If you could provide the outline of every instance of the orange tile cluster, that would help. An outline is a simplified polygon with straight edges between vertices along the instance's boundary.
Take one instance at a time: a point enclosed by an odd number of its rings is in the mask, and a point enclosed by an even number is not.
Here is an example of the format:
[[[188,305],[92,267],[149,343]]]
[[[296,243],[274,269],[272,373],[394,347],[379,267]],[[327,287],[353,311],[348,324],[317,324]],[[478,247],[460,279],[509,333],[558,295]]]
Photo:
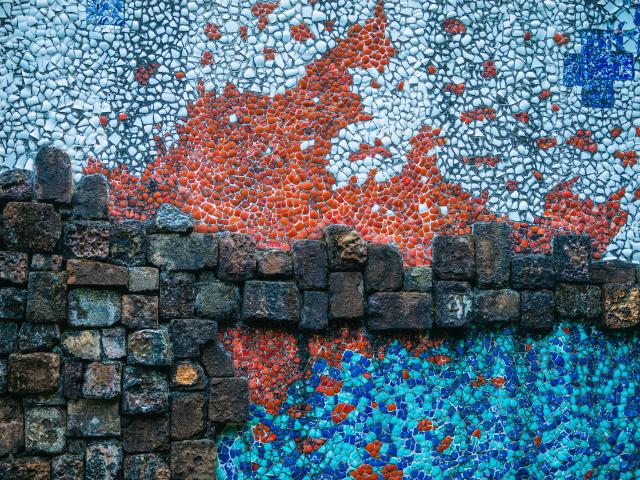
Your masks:
[[[589,130],[578,130],[575,135],[571,137],[566,140],[566,144],[574,147],[580,150],[592,153],[595,153],[597,150],[597,143],[591,138],[592,132]]]
[[[466,34],[466,27],[459,19],[453,18],[449,18],[444,20],[442,24],[443,29],[448,33],[452,35],[461,34]]]
[[[620,159],[623,166],[624,167],[630,166],[631,167],[635,166],[637,162],[637,153],[634,149],[629,151],[616,151],[614,154],[615,158]]]

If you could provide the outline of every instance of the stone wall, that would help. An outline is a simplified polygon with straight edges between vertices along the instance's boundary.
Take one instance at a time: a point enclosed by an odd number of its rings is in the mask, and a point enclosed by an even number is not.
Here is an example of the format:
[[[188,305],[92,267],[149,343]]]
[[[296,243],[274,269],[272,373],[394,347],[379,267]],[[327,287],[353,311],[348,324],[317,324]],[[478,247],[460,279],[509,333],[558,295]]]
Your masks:
[[[525,331],[545,334],[559,318],[598,322],[606,329],[634,329],[640,322],[640,293],[636,266],[621,262],[592,262],[591,241],[583,236],[554,237],[552,255],[512,255],[508,225],[495,223],[476,224],[472,235],[436,237],[431,267],[404,267],[401,251],[391,245],[367,244],[350,226],[334,225],[325,230],[323,239],[295,241],[290,252],[257,248],[253,238],[245,234],[193,234],[193,219],[166,204],[151,221],[108,221],[109,183],[100,175],[85,176],[73,187],[69,158],[60,150],[45,148],[37,156],[33,173],[15,169],[0,175],[0,200],[3,207],[0,268],[0,479],[196,479],[215,478],[215,433],[227,423],[245,424],[249,413],[249,384],[235,375],[231,359],[217,341],[217,326],[238,323],[321,333],[338,326],[363,324],[370,335],[441,329],[460,330],[474,322],[488,325],[513,324]]]

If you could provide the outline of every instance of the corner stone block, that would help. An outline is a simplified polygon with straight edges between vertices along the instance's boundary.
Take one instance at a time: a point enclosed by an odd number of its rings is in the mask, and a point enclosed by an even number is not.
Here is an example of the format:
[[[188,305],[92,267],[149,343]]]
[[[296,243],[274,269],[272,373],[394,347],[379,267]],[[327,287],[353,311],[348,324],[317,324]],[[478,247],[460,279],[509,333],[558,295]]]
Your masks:
[[[34,407],[25,409],[25,448],[28,453],[37,453],[54,454],[63,452],[66,445],[66,412],[62,408],[56,407]]]
[[[26,312],[26,317],[27,321],[37,323],[63,323],[67,317],[67,277],[65,272],[31,272],[29,276]]]
[[[174,233],[187,234],[192,232],[194,224],[193,218],[173,205],[164,203],[157,211],[152,222],[152,231],[155,233]]]
[[[200,356],[200,350],[207,343],[216,341],[217,327],[217,323],[211,320],[196,318],[194,319],[182,319],[172,320],[169,328],[174,354],[176,358],[196,358]]]
[[[299,325],[302,330],[313,331],[320,331],[328,327],[328,313],[329,303],[327,291],[304,291],[302,294],[302,306]]]
[[[220,237],[219,246],[218,276],[221,280],[238,282],[248,280],[254,277],[256,270],[257,263],[256,248],[256,242],[250,235],[244,234],[225,234]]]
[[[520,328],[525,331],[533,333],[543,333],[551,330],[553,326],[555,305],[554,300],[554,291],[541,290],[539,291],[525,291],[521,292],[520,303]]]
[[[512,258],[511,265],[511,285],[514,290],[550,290],[554,288],[555,284],[555,275],[552,256],[541,254],[527,254],[525,255],[517,255]]]
[[[121,385],[122,365],[118,362],[95,362],[88,364],[84,372],[84,378],[82,391],[85,398],[94,399],[111,399],[119,397],[121,393]]]
[[[134,293],[149,292],[153,292],[159,290],[159,273],[158,269],[151,267],[129,267],[128,269],[129,277],[128,288],[130,292]]]
[[[60,376],[60,355],[53,353],[39,353],[21,354],[13,354],[9,356],[9,366],[8,387],[9,393],[22,394],[28,394],[52,392],[57,390]]]
[[[466,327],[471,321],[473,317],[473,293],[469,282],[445,281],[435,282],[434,293],[435,325],[439,327],[448,328],[455,328]]]
[[[0,462],[0,478],[8,480],[50,480],[50,464],[47,459],[36,457],[27,457],[25,458],[7,459]]]
[[[176,271],[182,270],[190,271],[216,267],[218,259],[218,238],[211,234],[193,233],[186,236],[175,234],[157,234],[148,236],[148,262],[154,266],[165,270]]]
[[[139,454],[126,456],[124,462],[124,477],[128,480],[171,480],[171,473],[169,465],[162,455],[154,454]]]
[[[608,284],[603,286],[603,297],[604,325],[611,329],[624,329],[637,326],[640,322],[640,286],[627,284]]]
[[[443,280],[473,281],[475,273],[475,240],[473,236],[469,235],[458,236],[444,235],[433,238],[432,251],[433,252],[432,267],[436,279]]]
[[[117,400],[97,400],[80,399],[76,400],[70,400],[67,405],[67,430],[69,436],[80,437],[93,437],[120,436],[121,430],[120,414]]]
[[[214,422],[243,424],[247,422],[249,411],[249,391],[247,379],[234,377],[232,378],[210,378],[209,405],[209,420]]]
[[[184,272],[161,272],[160,277],[159,311],[161,319],[166,319],[192,317],[194,312],[195,288],[195,277],[193,274]]]
[[[431,328],[433,321],[433,300],[430,293],[408,292],[380,292],[369,296],[367,303],[367,326],[370,331],[378,331],[414,330],[423,331]]]
[[[85,454],[85,480],[118,480],[122,477],[123,457],[122,448],[119,442],[112,440],[91,442],[87,448]]]
[[[5,245],[11,250],[48,253],[53,252],[61,235],[62,222],[60,216],[51,204],[40,204],[9,202],[3,210],[3,227],[2,234]]]
[[[284,251],[276,249],[259,249],[257,252],[257,273],[260,278],[275,280],[280,280],[289,279],[293,273],[293,269],[292,260],[288,253]]]
[[[29,261],[28,254],[19,252],[4,251],[0,251],[0,282],[21,285],[26,284],[29,267]]]
[[[82,455],[72,454],[64,454],[66,455],[61,455],[53,459],[51,465],[51,480],[84,480],[84,460]]]
[[[206,418],[205,414],[206,400],[205,395],[201,392],[196,392],[192,393],[176,393],[172,394],[171,403],[171,436],[172,440],[185,440],[194,437],[203,433],[205,429],[205,422]]]
[[[553,237],[552,242],[552,252],[556,274],[556,279],[560,282],[583,283],[588,282],[590,278],[591,240],[588,236],[565,235]]]
[[[594,284],[604,284],[608,283],[625,284],[631,284],[636,283],[635,275],[636,265],[626,262],[614,260],[607,261],[602,261],[592,262],[590,266],[591,274],[590,282]]]
[[[398,248],[392,245],[372,244],[368,246],[367,260],[365,265],[364,274],[365,291],[368,293],[388,291],[396,291],[401,289],[403,284],[403,259],[402,254]]]
[[[22,404],[19,400],[6,396],[0,396],[0,433],[0,456],[17,453],[24,446],[24,422]]]
[[[499,290],[477,290],[474,295],[474,306],[475,320],[482,324],[510,323],[519,321],[520,307],[520,294],[513,290],[505,289]]]
[[[203,368],[198,363],[191,361],[182,361],[173,366],[171,376],[171,388],[177,390],[203,390],[205,386],[205,374]],[[230,376],[233,376],[233,366],[232,368]]]
[[[83,220],[79,221],[70,221],[64,222],[63,231],[63,250],[65,258],[77,258],[102,260],[107,258],[109,254],[110,232],[110,224],[106,221],[98,221]]]
[[[208,376],[217,378],[224,377],[230,377],[234,376],[234,369],[231,357],[222,346],[217,341],[209,344],[202,350],[201,361]]]
[[[220,281],[212,275],[207,275],[203,272],[200,277],[201,281],[196,284],[195,311],[198,316],[204,317],[221,322],[232,322],[240,319],[241,301],[240,289],[236,284]]]
[[[367,245],[355,228],[347,225],[330,225],[324,229],[324,237],[327,247],[328,261],[329,269],[335,271],[351,271],[363,269],[367,259]]]
[[[142,222],[136,221],[126,221],[118,223],[111,224],[110,249],[110,259],[114,264],[122,266],[145,266],[147,258],[147,236],[145,226]]]
[[[123,384],[122,411],[127,414],[136,414],[163,413],[168,411],[169,407],[169,396],[167,379],[165,374],[157,371],[127,366],[124,371]]]
[[[128,353],[127,360],[130,365],[157,366],[168,366],[173,363],[174,357],[169,335],[166,330],[154,330],[149,329],[135,331],[128,336]]]
[[[153,329],[158,327],[158,297],[154,295],[132,295],[122,295],[122,322],[128,329],[145,329],[149,328]]]
[[[298,240],[292,243],[292,253],[295,279],[299,289],[304,290],[323,290],[327,288],[328,262],[327,248],[325,242],[318,240]]]
[[[266,322],[276,324],[297,324],[299,321],[299,293],[297,288],[293,282],[247,281],[244,287],[243,306],[242,310],[243,316],[243,320],[248,321]]]
[[[12,169],[0,173],[0,202],[4,204],[4,203],[12,201],[21,202],[30,202],[33,198],[32,177],[32,173],[29,171],[21,169]]]
[[[109,327],[119,322],[121,317],[121,297],[118,292],[110,290],[102,290],[83,288],[79,288],[70,291],[69,296],[69,325],[75,327]]]
[[[36,200],[44,202],[51,202],[66,205],[71,203],[73,190],[73,184],[71,162],[69,156],[63,151],[57,148],[48,146],[41,148],[36,157],[34,164],[34,188]]]
[[[364,291],[363,278],[361,272],[332,272],[329,277],[329,319],[338,321],[347,320],[356,320],[361,319],[364,315],[364,300],[363,295]]]
[[[109,196],[109,186],[107,178],[103,175],[99,174],[94,174],[90,175],[84,175],[78,183],[73,193],[71,214],[75,218],[93,220],[102,220],[108,218]]]
[[[599,287],[591,285],[567,284],[562,283],[557,285],[555,292],[555,305],[558,316],[569,319],[586,319],[591,320],[600,319],[602,315],[601,291]]]
[[[123,446],[125,453],[139,453],[168,451],[170,447],[170,420],[168,414],[156,415],[152,414],[150,415],[143,415],[127,416],[122,419],[122,426]]]
[[[128,283],[128,268],[95,261],[83,260],[67,260],[67,280],[69,285],[88,287],[100,287],[104,286],[119,287],[126,287]]]
[[[403,290],[417,292],[431,292],[433,283],[433,273],[431,267],[425,266],[419,266],[415,267],[404,267],[403,278]]]
[[[0,289],[0,319],[9,320],[21,320],[24,318],[27,293],[26,291],[11,287]]]
[[[475,236],[476,270],[477,283],[479,288],[502,288],[507,286],[509,280],[511,249],[511,243],[510,234],[512,229],[507,223],[501,222],[490,222],[488,223],[477,223],[473,225],[473,232]]]
[[[216,480],[215,468],[211,466],[216,464],[216,443],[212,440],[185,440],[187,441],[173,442],[171,445],[171,471],[173,480]]]

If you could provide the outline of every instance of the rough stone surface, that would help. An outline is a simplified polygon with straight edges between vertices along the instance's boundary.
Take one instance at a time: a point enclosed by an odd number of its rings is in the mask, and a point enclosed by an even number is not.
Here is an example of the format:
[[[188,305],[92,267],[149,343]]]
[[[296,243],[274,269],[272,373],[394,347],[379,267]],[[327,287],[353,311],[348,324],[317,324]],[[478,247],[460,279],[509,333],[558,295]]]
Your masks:
[[[81,455],[67,454],[56,457],[52,461],[51,466],[52,480],[83,480],[84,476],[84,461]]]
[[[328,257],[326,244],[322,241],[318,240],[298,240],[293,243],[291,251],[292,255],[296,283],[298,287],[303,290],[323,290],[327,288],[328,265]]]
[[[73,193],[71,214],[75,218],[94,220],[108,219],[109,195],[109,186],[107,178],[103,175],[99,174],[84,175],[76,186]]]
[[[327,246],[328,262],[329,268],[334,271],[340,271],[361,270],[364,266],[367,259],[367,245],[358,232],[353,227],[344,225],[330,225],[324,229],[324,238]]]
[[[111,328],[102,330],[101,341],[103,351],[105,356],[110,359],[121,359],[125,356],[126,342],[125,328]]]
[[[192,319],[182,319],[172,320],[170,324],[170,335],[174,354],[176,358],[194,358],[200,355],[201,347],[207,343],[215,341],[217,332],[217,325],[215,321],[203,319],[196,318]]]
[[[12,169],[0,173],[0,202],[3,203],[11,201],[20,202],[27,202],[32,200],[33,196],[33,191],[31,177],[31,172],[23,169]]]
[[[482,324],[510,323],[519,321],[520,309],[520,294],[516,291],[508,289],[501,289],[497,290],[476,290],[474,297],[474,306],[475,320]]]
[[[523,330],[535,333],[542,333],[551,329],[553,325],[554,317],[554,292],[547,290],[542,290],[538,291],[525,291],[521,292],[520,303],[521,311],[520,325]]]
[[[0,457],[9,454],[16,453],[24,446],[24,422],[22,406],[20,400],[6,396],[0,396]]]
[[[19,252],[5,251],[0,251],[0,282],[21,285],[26,283],[29,264],[28,254]]]
[[[403,290],[407,291],[422,292],[431,292],[433,283],[433,273],[431,267],[425,266],[418,266],[416,267],[405,267],[403,277]]]
[[[293,282],[249,281],[245,283],[243,301],[242,307],[243,311],[243,320],[248,321],[266,322],[270,324],[297,324],[299,320],[299,291]]]
[[[157,211],[152,222],[152,230],[157,233],[178,233],[185,234],[190,233],[193,229],[194,224],[193,219],[190,215],[186,214],[173,205],[165,203]]]
[[[214,440],[189,440],[171,443],[171,471],[173,476],[172,480],[216,480],[215,469],[210,467],[216,463],[216,445]]]
[[[150,292],[157,291],[159,287],[159,270],[153,267],[131,267],[128,269],[129,277],[128,288],[130,292],[138,293],[139,292]]]
[[[4,321],[0,321],[0,355],[5,355],[11,353],[16,352],[17,348],[17,343],[18,327],[17,323]]]
[[[0,461],[0,477],[4,480],[50,480],[50,465],[49,461],[43,458],[35,457],[28,457],[26,458],[8,459],[4,461]]]
[[[552,252],[557,281],[562,282],[588,282],[590,278],[591,240],[588,236],[579,236],[568,235],[552,237]]]
[[[111,290],[103,290],[83,288],[80,288],[71,290],[68,296],[69,300],[69,325],[76,327],[106,327],[111,326],[119,322],[121,317],[121,297],[118,292]]]
[[[329,316],[330,320],[356,320],[362,318],[364,314],[364,301],[363,297],[364,289],[362,274],[359,272],[334,272],[329,275]]]
[[[191,393],[173,393],[171,400],[171,440],[184,440],[195,437],[204,432],[205,426],[205,413],[206,399],[204,394],[200,392],[195,392]]]
[[[276,249],[260,249],[256,251],[257,261],[257,273],[260,278],[275,280],[289,279],[293,273],[293,265],[291,257],[284,251]]]
[[[3,213],[3,225],[2,234],[5,245],[12,250],[49,253],[53,251],[60,237],[62,226],[60,216],[51,204],[41,204],[10,202],[5,207]]]
[[[83,364],[81,361],[73,360],[68,360],[64,362],[63,370],[64,380],[63,394],[65,398],[72,399],[79,399],[82,395],[82,386],[84,379],[83,368]]]
[[[106,441],[94,442],[90,443],[86,450],[85,457],[85,480],[117,480],[121,477],[123,465],[123,459],[122,448],[119,442],[112,440]]]
[[[142,369],[138,367],[124,367],[122,409],[124,413],[131,414],[163,413],[167,411],[169,407],[168,390],[168,382],[165,374],[158,371]]]
[[[202,350],[201,360],[207,375],[210,377],[232,377],[234,374],[234,369],[232,360],[230,356],[222,346],[217,341],[213,341],[205,346]],[[182,373],[183,377],[188,378],[193,378],[196,372],[186,369]]]
[[[480,288],[502,288],[508,285],[510,268],[511,246],[510,232],[512,229],[507,223],[501,222],[489,222],[487,223],[476,223],[473,227],[473,231],[475,238],[475,243],[476,277],[477,283]]]
[[[67,330],[62,334],[61,343],[64,353],[69,356],[87,360],[99,360],[101,353],[101,336],[99,330]]]
[[[473,293],[469,282],[447,281],[435,281],[434,293],[435,325],[445,328],[457,328],[467,326],[471,321],[473,317]]]
[[[159,366],[172,365],[174,357],[170,337],[167,331],[163,329],[145,329],[132,332],[128,337],[128,353],[127,360],[130,365]]]
[[[511,263],[511,285],[513,289],[520,290],[538,290],[553,289],[555,285],[555,275],[552,256],[541,254],[527,254],[514,256]]]
[[[121,432],[121,425],[118,404],[118,400],[100,400],[79,399],[75,400],[70,400],[67,406],[67,428],[69,436],[90,437],[119,436]]]
[[[567,284],[561,283],[556,286],[554,301],[555,300],[556,313],[561,317],[572,319],[597,319],[601,317],[602,313],[601,291],[599,287],[591,285]]]
[[[635,275],[636,266],[634,264],[626,262],[614,260],[610,260],[608,261],[604,261],[592,262],[590,266],[590,282],[596,284],[614,283],[623,284],[631,284],[636,282]]]
[[[5,393],[7,390],[8,362],[7,359],[4,359],[0,358],[0,393]]]
[[[209,403],[209,407],[208,412],[210,421],[224,423],[236,423],[243,424],[248,420],[249,408],[249,392],[247,380],[235,377],[233,378],[210,378]]]
[[[118,362],[94,362],[88,364],[84,372],[83,395],[85,398],[96,399],[111,399],[120,396],[121,390],[121,385],[122,365]]]
[[[604,325],[609,328],[614,329],[623,329],[637,326],[640,322],[640,286],[628,284],[608,284],[603,286],[603,297]]]
[[[30,272],[28,278],[28,287],[26,313],[26,318],[28,322],[43,323],[61,323],[65,321],[67,317],[67,275],[63,272]]]
[[[122,315],[121,319],[123,324],[130,329],[158,328],[158,297],[154,295],[122,295]]]
[[[138,415],[123,418],[122,425],[123,447],[125,452],[130,453],[139,453],[169,451],[170,445],[170,420],[168,414],[157,415]]]
[[[66,258],[73,258],[96,259],[101,260],[107,258],[109,254],[110,236],[110,223],[106,221],[102,221],[80,220],[81,221],[68,221],[64,223],[63,230],[63,250]]]
[[[222,322],[232,322],[240,318],[241,298],[239,287],[235,284],[221,281],[210,275],[202,276],[196,287],[195,310],[197,315]]]
[[[173,366],[171,376],[171,388],[178,390],[202,390],[205,386],[205,373],[201,365],[192,361],[182,361]],[[213,358],[211,365],[211,371],[225,371],[224,359]],[[223,373],[221,376],[233,376],[233,368],[230,357],[228,360],[232,372],[228,375]],[[205,353],[203,353],[203,363],[205,362],[204,357]]]
[[[370,296],[367,301],[367,326],[370,331],[420,330],[425,330],[431,328],[433,321],[433,300],[430,293],[410,292],[379,292]],[[368,252],[371,256],[371,248]]]
[[[328,320],[329,298],[326,291],[302,291],[302,308],[300,314],[300,328],[304,330],[313,331],[319,331],[328,327]]]
[[[69,260],[67,263],[68,284],[74,286],[99,287],[103,286],[124,287],[128,285],[128,269],[124,267],[95,261],[81,260]]]
[[[113,224],[111,229],[110,246],[110,259],[114,264],[124,266],[144,266],[147,258],[147,237],[145,227],[143,223],[136,221],[127,221]]]
[[[61,204],[68,204],[72,201],[73,184],[71,162],[67,153],[55,147],[47,146],[40,149],[34,161],[34,190],[36,200],[46,202],[53,202]]]
[[[402,254],[398,248],[392,245],[372,244],[368,246],[367,260],[365,265],[364,274],[365,291],[369,293],[387,291],[396,291],[401,289],[403,284],[403,259]]]
[[[256,258],[256,244],[254,239],[250,235],[244,234],[226,234],[220,237],[219,246],[219,254],[218,277],[223,280],[230,281],[243,281],[251,279],[255,275],[257,259]]]
[[[446,235],[438,236],[433,239],[432,249],[433,253],[432,266],[436,279],[447,280],[473,281],[475,273],[475,240],[473,236],[469,235],[458,236]]]
[[[187,236],[176,234],[157,234],[148,236],[148,260],[152,265],[165,270],[199,270],[205,268],[213,268],[217,265],[218,257],[218,240],[216,236],[208,234],[193,233]]]
[[[58,324],[46,324],[22,323],[18,335],[18,350],[23,353],[52,350],[60,341],[60,328]]]
[[[64,259],[61,255],[44,254],[36,253],[32,255],[31,265],[30,268],[34,271],[61,271]]]
[[[66,445],[66,411],[58,407],[37,407],[25,409],[25,448],[28,453],[44,453],[49,454],[62,453]]]
[[[193,316],[194,310],[195,288],[195,277],[193,274],[184,272],[161,272],[160,277],[160,286],[159,309],[161,319],[183,318]]]
[[[169,465],[162,455],[154,454],[139,454],[125,457],[124,466],[124,477],[128,480],[171,480],[171,474]]]
[[[5,288],[0,288],[0,319],[13,320],[20,320],[24,317],[27,293],[25,290],[21,290],[13,287],[9,287]]]
[[[37,352],[39,353],[17,354],[11,354],[9,357],[9,366],[8,389],[10,393],[23,394],[41,393],[50,392],[57,390],[60,376],[60,355],[53,353],[49,353]]]

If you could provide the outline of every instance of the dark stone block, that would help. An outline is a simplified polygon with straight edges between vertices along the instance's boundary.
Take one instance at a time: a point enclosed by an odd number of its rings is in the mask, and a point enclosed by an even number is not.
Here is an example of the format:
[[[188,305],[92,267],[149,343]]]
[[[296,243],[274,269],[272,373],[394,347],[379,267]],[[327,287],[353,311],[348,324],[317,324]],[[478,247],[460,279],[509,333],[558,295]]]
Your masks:
[[[110,222],[102,221],[80,220],[82,221],[70,221],[64,222],[63,231],[63,247],[65,258],[72,258],[95,259],[101,260],[107,258],[109,254],[110,234]]]
[[[126,480],[171,480],[171,474],[169,466],[166,460],[161,455],[153,454],[140,454],[136,455],[130,455],[125,457],[124,466],[124,476]]]
[[[232,322],[240,318],[241,302],[240,290],[238,286],[234,284],[221,281],[211,275],[207,275],[201,274],[201,281],[197,284],[196,288],[195,311],[197,315],[222,322]]]
[[[65,448],[66,442],[66,412],[62,408],[56,407],[36,407],[25,409],[25,448],[28,453],[38,453],[53,454],[62,453]]]
[[[485,324],[518,322],[520,313],[520,294],[513,290],[505,289],[499,290],[476,290],[474,297],[474,302],[475,320],[480,323]]]
[[[591,241],[591,239],[585,235],[581,236],[570,235],[557,236],[552,238],[552,251],[557,281],[562,282],[582,283],[590,280]]]
[[[17,339],[18,327],[16,323],[12,322],[0,321],[0,354],[7,354],[15,352],[17,349]]]
[[[155,233],[174,233],[187,234],[192,232],[194,224],[193,218],[176,207],[170,204],[164,203],[157,211],[153,219],[151,230]]]
[[[158,328],[158,297],[154,295],[122,295],[122,323],[129,329]]]
[[[202,349],[201,360],[207,375],[210,377],[215,377],[219,378],[224,377],[230,377],[234,376],[234,369],[232,360],[230,356],[220,344],[216,341],[215,341],[208,344]],[[192,377],[194,373],[185,370],[184,374]]]
[[[257,252],[257,270],[259,278],[272,279],[289,279],[293,273],[293,266],[291,258],[286,251],[275,249],[259,249]]]
[[[58,387],[58,383],[60,376],[60,355],[53,353],[40,353],[18,354],[11,354],[9,357],[9,366],[8,389],[10,393],[23,394],[43,393],[56,391]]]
[[[292,252],[293,261],[296,283],[298,287],[303,290],[323,290],[327,288],[328,263],[328,258],[326,244],[319,240],[298,240],[293,243],[291,252]]]
[[[169,451],[170,445],[170,421],[168,413],[161,415],[143,415],[123,417],[122,422],[123,447],[125,452],[130,453],[139,453]]]
[[[32,255],[31,267],[30,267],[32,271],[58,271],[62,270],[63,259],[62,255],[41,254],[37,253]]]
[[[396,291],[401,289],[403,284],[403,258],[399,249],[391,245],[372,244],[368,246],[367,260],[364,271],[364,276],[365,290],[367,293],[387,291]]]
[[[572,319],[598,319],[602,316],[601,295],[600,287],[589,285],[565,284],[562,283],[557,285],[555,292],[555,305],[557,314],[561,317]]]
[[[129,279],[128,288],[130,292],[138,293],[141,292],[148,292],[157,291],[159,287],[159,270],[153,267],[131,267],[128,269],[129,275]]]
[[[72,399],[77,399],[82,397],[82,387],[84,378],[83,369],[83,364],[81,361],[73,360],[68,360],[64,362],[63,372],[64,376],[64,383],[63,394],[65,398]]]
[[[120,436],[121,430],[121,425],[118,404],[118,400],[95,400],[79,399],[69,401],[67,407],[67,430],[69,436],[88,437]]]
[[[214,422],[225,423],[236,423],[243,424],[248,420],[249,408],[249,391],[247,379],[235,378],[210,378],[209,405],[209,420]]]
[[[110,441],[91,442],[87,448],[85,454],[85,470],[86,468],[85,480],[117,480],[121,478],[122,474],[123,460],[122,447],[119,441],[109,440]]]
[[[553,289],[555,285],[555,276],[552,257],[550,255],[536,254],[529,254],[525,255],[517,255],[512,258],[511,267],[511,283],[513,289],[520,290],[542,290]]]
[[[509,278],[511,250],[511,243],[510,234],[512,230],[508,223],[501,222],[490,222],[486,223],[477,223],[473,225],[473,231],[475,238],[476,270],[476,275],[477,283],[480,288],[503,288],[508,284]]]
[[[166,376],[162,373],[157,371],[144,369],[137,367],[126,367],[124,371],[123,386],[122,411],[128,414],[166,413],[169,407],[168,390],[168,384]]]
[[[122,365],[120,362],[93,362],[88,364],[84,372],[83,392],[84,398],[97,399],[112,399],[120,396],[121,392],[121,387]]]
[[[475,273],[475,240],[473,236],[469,235],[456,236],[448,235],[438,236],[433,239],[432,249],[433,253],[432,268],[436,278],[443,280],[456,280],[473,281]]]
[[[440,281],[435,283],[434,292],[435,318],[435,325],[446,328],[454,328],[465,327],[472,321],[473,315],[473,293],[470,284],[466,282],[450,281]]]
[[[103,286],[126,287],[128,283],[128,268],[100,262],[85,260],[67,260],[67,266],[68,284],[75,286]]]
[[[380,292],[369,296],[367,303],[367,328],[372,331],[422,330],[430,329],[433,322],[433,300],[430,293],[410,292]],[[371,259],[371,248],[369,254]]]
[[[76,327],[106,327],[111,326],[119,322],[121,317],[121,297],[118,292],[110,290],[103,290],[83,288],[70,290],[69,297],[69,325]]]
[[[117,328],[102,329],[101,342],[102,348],[105,356],[110,359],[121,359],[125,357],[126,341],[125,329],[116,327]]]
[[[328,327],[328,314],[329,302],[327,292],[323,291],[302,291],[302,309],[300,315],[300,328],[304,330],[313,331],[319,331]]]
[[[152,265],[165,270],[199,270],[205,268],[213,268],[217,265],[218,257],[218,240],[216,236],[208,234],[193,233],[187,236],[176,234],[157,234],[148,236],[148,260]]]
[[[25,458],[7,459],[0,462],[0,477],[4,480],[50,480],[50,464],[48,460],[41,458],[34,458],[29,457]]]
[[[12,169],[0,173],[0,203],[11,202],[9,201],[22,202],[30,202],[33,198],[33,191],[31,177],[31,172],[21,169]]]
[[[4,251],[0,251],[0,282],[21,285],[25,284],[27,280],[27,276],[29,267],[28,254],[19,252]]]
[[[136,221],[125,221],[120,223],[116,223],[111,226],[110,249],[110,259],[114,264],[124,266],[144,266],[147,259],[147,238],[145,226],[143,223]]]
[[[182,319],[172,320],[170,324],[170,333],[174,354],[176,358],[194,358],[198,357],[202,346],[209,342],[215,341],[217,332],[217,325],[215,321],[196,318],[194,319]]]
[[[60,341],[60,328],[58,324],[46,324],[22,323],[18,335],[18,349],[23,353],[52,350]]]
[[[7,389],[8,364],[7,359],[1,359],[0,357],[0,393],[5,393]],[[1,452],[0,455],[2,455]]]
[[[363,296],[364,290],[362,274],[359,272],[334,272],[329,275],[329,316],[330,320],[356,320],[364,317],[364,300]]]
[[[83,480],[84,476],[84,461],[81,455],[67,454],[56,457],[52,461],[51,466],[52,480]]]
[[[204,394],[200,392],[192,393],[173,393],[171,400],[171,436],[172,440],[185,440],[199,435],[203,433],[205,428],[205,413],[206,399]]]
[[[522,291],[520,298],[521,315],[520,322],[520,326],[523,330],[535,333],[540,333],[548,331],[552,329],[554,320],[554,292],[546,290],[539,291]]]
[[[93,174],[91,175],[84,175],[78,183],[73,193],[71,214],[74,218],[78,218],[92,220],[100,220],[108,218],[109,210],[109,186],[107,178],[103,175],[99,174]]]
[[[405,291],[426,292],[432,292],[433,274],[431,267],[425,266],[418,266],[416,267],[404,267],[403,288]]]
[[[293,282],[249,281],[245,283],[242,310],[243,320],[248,321],[267,322],[273,324],[297,324],[299,320],[299,291]]]
[[[355,228],[347,225],[330,225],[324,229],[324,238],[327,246],[328,262],[329,268],[334,271],[343,271],[362,270],[367,260],[367,245]]]
[[[195,275],[183,272],[161,272],[160,277],[160,298],[159,309],[161,319],[168,319],[193,316],[194,310],[195,288]]]
[[[254,239],[250,235],[244,234],[226,234],[220,237],[219,246],[219,256],[218,277],[223,280],[230,281],[244,281],[253,278],[256,270],[256,244]]]
[[[100,359],[101,353],[101,336],[99,330],[90,330],[84,329],[82,330],[66,330],[62,333],[61,344],[63,353],[67,356],[87,360],[96,360]]]
[[[19,400],[6,396],[0,396],[0,457],[9,454],[14,454],[20,451],[24,444],[24,422],[22,405]]]
[[[179,390],[204,390],[206,377],[203,368],[198,363],[191,361],[183,361],[178,363],[172,368],[171,381],[171,388]],[[212,372],[225,369],[222,359],[217,358],[213,358],[211,364]],[[231,374],[222,376],[233,376],[233,368],[231,365]],[[231,362],[230,357],[227,361]]]
[[[614,329],[624,329],[634,327],[640,324],[640,286],[629,284],[606,284],[603,288],[603,297],[604,325],[609,328]]]
[[[34,188],[36,200],[46,202],[52,202],[60,204],[70,204],[72,199],[73,186],[71,162],[68,155],[63,151],[54,147],[48,146],[40,149],[34,161]]]
[[[62,225],[60,217],[51,204],[41,204],[10,202],[5,207],[3,213],[3,226],[2,233],[5,244],[9,249],[33,252],[41,252],[48,253],[53,251],[60,237]]]
[[[172,442],[171,447],[171,470],[173,480],[216,480],[216,476],[215,469],[210,467],[216,464],[216,443],[212,440],[186,440],[188,441]]]
[[[25,290],[21,290],[11,287],[6,288],[0,288],[0,319],[11,320],[22,320],[24,317],[27,293]]]
[[[63,272],[30,272],[29,279],[26,312],[26,318],[28,322],[43,323],[63,323],[67,317],[67,275]]]
[[[614,283],[623,284],[632,284],[636,282],[635,273],[636,266],[631,263],[615,260],[611,260],[607,261],[592,262],[590,266],[590,282],[596,284]]]
[[[172,365],[174,358],[171,343],[167,330],[156,330],[147,329],[135,331],[128,336],[128,353],[127,360],[130,365],[159,366],[163,366]]]

